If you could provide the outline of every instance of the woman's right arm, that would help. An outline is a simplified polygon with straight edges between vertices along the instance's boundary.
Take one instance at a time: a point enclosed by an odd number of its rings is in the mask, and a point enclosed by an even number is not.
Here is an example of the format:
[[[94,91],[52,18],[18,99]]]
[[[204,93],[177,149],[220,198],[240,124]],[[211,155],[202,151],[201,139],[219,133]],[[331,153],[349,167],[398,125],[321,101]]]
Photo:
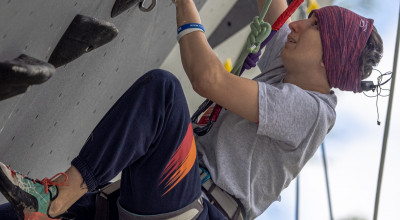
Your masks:
[[[267,22],[272,25],[277,19],[284,11],[288,6],[286,0],[272,0],[271,4],[267,13],[264,19],[265,22]],[[260,14],[267,0],[257,0],[259,10]],[[287,19],[289,20],[285,22],[290,22],[290,19]]]

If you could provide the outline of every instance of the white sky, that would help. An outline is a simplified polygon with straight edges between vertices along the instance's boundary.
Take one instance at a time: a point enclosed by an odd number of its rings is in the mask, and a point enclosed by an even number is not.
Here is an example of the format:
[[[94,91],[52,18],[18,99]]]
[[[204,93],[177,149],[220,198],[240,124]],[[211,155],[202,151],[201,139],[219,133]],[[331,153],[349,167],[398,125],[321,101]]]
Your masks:
[[[338,96],[337,117],[336,125],[326,139],[326,151],[328,159],[329,176],[334,218],[343,220],[357,217],[361,219],[372,219],[373,215],[378,174],[388,101],[388,98],[379,98],[379,109],[381,126],[377,126],[376,98],[368,98],[363,95],[346,92],[335,91]],[[397,170],[400,166],[400,106],[400,80],[397,76],[394,100],[384,174],[380,201],[379,218],[385,220],[400,219],[399,205],[398,198],[400,198],[400,178]],[[391,71],[393,67],[394,51],[399,11],[399,0],[356,0],[348,1],[340,0],[337,4],[355,11],[365,16],[375,19],[375,25],[383,38],[385,50],[384,56],[378,69],[383,72]],[[300,174],[300,219],[309,220],[329,219],[329,215],[321,153],[319,149]],[[295,189],[296,181],[293,181],[289,187],[282,194],[282,202],[276,202],[261,216],[256,220],[272,219],[277,220],[295,219]]]

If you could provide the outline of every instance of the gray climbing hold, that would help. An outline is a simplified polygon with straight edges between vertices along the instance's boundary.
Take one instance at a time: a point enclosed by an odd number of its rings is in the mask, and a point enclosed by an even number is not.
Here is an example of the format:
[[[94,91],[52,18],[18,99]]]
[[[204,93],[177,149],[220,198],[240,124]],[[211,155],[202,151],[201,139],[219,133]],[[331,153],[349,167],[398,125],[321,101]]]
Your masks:
[[[48,63],[29,56],[24,54],[10,61],[0,62],[0,101],[11,97],[17,95],[24,93],[30,85],[36,84],[40,84],[47,81],[50,77],[54,74],[55,70],[54,66]]]
[[[118,33],[118,29],[111,23],[94,18],[82,15],[77,15],[72,22],[64,34],[51,55],[49,61],[49,63],[53,64],[56,68],[60,66],[64,65],[93,50],[108,43],[116,37]]]

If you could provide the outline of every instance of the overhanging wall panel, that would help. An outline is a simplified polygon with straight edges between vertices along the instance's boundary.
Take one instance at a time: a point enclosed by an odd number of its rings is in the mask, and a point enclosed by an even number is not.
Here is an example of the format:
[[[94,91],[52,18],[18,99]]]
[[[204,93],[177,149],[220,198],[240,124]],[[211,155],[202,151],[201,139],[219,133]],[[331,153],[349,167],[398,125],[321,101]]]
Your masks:
[[[108,21],[116,25],[119,30],[119,35],[113,41],[91,52],[64,66],[57,68],[56,73],[48,82],[38,86],[34,86],[25,94],[0,102],[0,160],[25,174],[39,178],[52,175],[56,172],[65,170],[69,165],[71,160],[75,157],[95,126],[112,105],[134,81],[147,71],[159,67],[176,42],[175,8],[169,0],[158,1],[156,8],[149,13],[141,12],[137,7],[132,8],[115,18],[110,18],[110,14],[114,1],[104,0],[91,1],[35,0],[30,1],[14,0],[1,0],[0,5],[0,61],[13,59],[23,53],[42,60],[48,60],[54,48],[76,14],[80,14]],[[206,0],[195,0],[196,4],[200,8]],[[1,197],[0,202],[5,200]]]

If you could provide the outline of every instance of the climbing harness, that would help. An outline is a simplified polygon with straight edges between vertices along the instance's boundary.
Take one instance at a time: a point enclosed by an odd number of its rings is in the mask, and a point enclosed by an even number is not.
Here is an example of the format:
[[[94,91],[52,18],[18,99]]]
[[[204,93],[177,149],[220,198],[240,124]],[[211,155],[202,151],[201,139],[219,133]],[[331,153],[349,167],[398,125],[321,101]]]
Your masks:
[[[108,220],[115,219],[119,214],[119,219],[128,220],[150,220],[173,219],[183,219],[192,220],[196,219],[202,212],[204,208],[203,205],[203,199],[201,196],[190,204],[178,210],[172,212],[155,215],[138,215],[130,212],[122,207],[119,202],[120,190],[120,186],[121,180],[119,180],[106,186],[99,190],[96,199],[96,205],[95,220]]]
[[[187,220],[194,220],[198,218],[198,217],[202,212],[204,208],[203,205],[203,199],[204,198],[200,197],[187,206],[183,208],[173,212],[161,214],[153,215],[137,215],[128,211],[121,206],[118,199],[117,203],[119,214],[119,219],[128,220],[162,220],[167,219],[174,220],[172,219],[178,220],[182,219]]]
[[[240,55],[231,73],[236,75],[241,76],[245,69],[250,69],[255,67],[261,55],[261,51],[294,12],[302,3],[305,0],[294,0],[284,12],[280,16],[271,27],[271,25],[263,21],[271,3],[271,0],[267,0],[259,17],[256,16],[250,26],[251,28],[251,32],[248,37]],[[222,109],[221,106],[208,99],[201,104],[196,112],[192,115],[191,120],[194,126],[193,132],[199,136],[202,136],[208,133],[217,119]],[[200,119],[198,121],[199,116],[204,113]]]
[[[204,168],[200,166],[200,178],[202,185],[202,190],[205,195],[210,202],[212,204],[226,217],[230,220],[246,220],[246,214],[245,209],[241,202],[237,199],[223,190],[213,182],[208,171]]]

